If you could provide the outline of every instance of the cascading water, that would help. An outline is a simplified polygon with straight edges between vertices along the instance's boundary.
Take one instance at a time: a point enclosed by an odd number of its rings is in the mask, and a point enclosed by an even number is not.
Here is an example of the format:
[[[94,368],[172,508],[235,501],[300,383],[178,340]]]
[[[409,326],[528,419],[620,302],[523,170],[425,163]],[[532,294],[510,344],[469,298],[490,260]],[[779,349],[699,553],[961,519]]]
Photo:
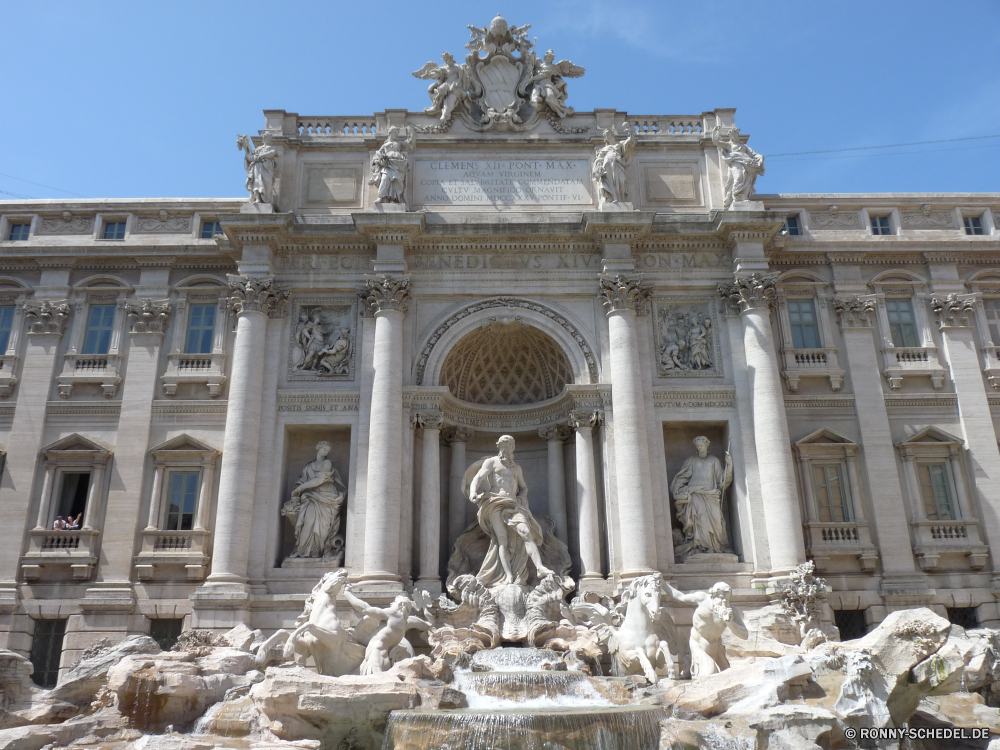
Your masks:
[[[622,682],[613,678],[592,677],[582,672],[567,670],[558,653],[538,649],[506,648],[476,653],[468,670],[456,671],[453,687],[465,693],[469,707],[464,709],[436,710],[420,709],[392,711],[383,750],[428,750],[440,748],[486,750],[653,750],[658,746],[661,721],[667,717],[667,711],[656,706],[620,705],[628,701],[627,691]]]

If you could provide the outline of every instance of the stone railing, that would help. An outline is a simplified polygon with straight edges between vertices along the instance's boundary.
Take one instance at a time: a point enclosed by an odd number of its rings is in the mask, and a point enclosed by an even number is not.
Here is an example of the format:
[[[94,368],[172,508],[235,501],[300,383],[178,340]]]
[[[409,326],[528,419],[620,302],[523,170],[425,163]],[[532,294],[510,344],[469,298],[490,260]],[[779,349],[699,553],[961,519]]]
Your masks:
[[[819,569],[828,569],[830,558],[843,557],[852,557],[858,559],[861,569],[865,571],[874,570],[878,557],[877,550],[871,541],[868,524],[864,522],[808,522],[806,528],[807,546],[810,554]]]
[[[918,562],[923,570],[936,570],[939,566],[942,555],[957,557],[968,557],[972,569],[980,569],[988,563],[988,548],[981,542],[977,519],[960,519],[958,520],[920,520],[912,523],[916,543],[914,549]]]
[[[168,530],[145,529],[142,533],[142,547],[135,559],[136,576],[141,580],[149,580],[155,577],[167,579],[174,578],[173,571],[179,572],[183,569],[183,576],[189,580],[201,580],[207,571],[210,560],[207,553],[209,532],[201,529],[176,531]]]
[[[69,398],[75,385],[87,383],[100,385],[104,396],[109,399],[114,396],[121,381],[119,373],[121,362],[121,355],[117,354],[94,355],[84,354],[66,354],[63,371],[58,377],[58,390],[60,398]]]
[[[203,385],[207,387],[210,397],[217,398],[221,393],[226,381],[225,370],[225,353],[192,354],[173,352],[168,354],[168,366],[161,380],[164,394],[169,397],[175,396],[180,385],[185,384]]]
[[[22,558],[21,569],[26,580],[40,580],[45,570],[51,570],[57,574],[60,567],[71,569],[74,580],[89,580],[97,561],[97,544],[99,532],[92,530],[58,530],[34,529],[30,531],[29,549]]]
[[[629,115],[627,119],[633,130],[637,135],[701,135],[705,133],[706,127],[702,115],[670,116],[647,116]]]
[[[17,378],[15,375],[16,366],[18,358],[17,355],[10,355],[4,354],[0,356],[0,399],[6,399],[12,394],[13,390],[17,383]]]
[[[898,390],[901,386],[903,377],[916,375],[929,376],[936,391],[943,388],[946,371],[940,364],[936,347],[931,346],[917,347],[904,347],[888,346],[883,350],[885,366],[885,376],[889,383],[892,390]]]
[[[836,348],[828,347],[824,348],[792,349],[782,349],[784,364],[783,375],[791,392],[797,392],[798,384],[802,377],[825,377],[829,378],[831,389],[836,392],[840,390],[843,384],[844,372],[840,367]]]
[[[331,136],[373,136],[378,129],[376,120],[374,116],[347,117],[301,117],[296,118],[296,130],[298,135],[306,137]]]
[[[984,370],[991,385],[996,390],[1000,390],[1000,346],[986,345],[982,349],[984,364]],[[0,397],[3,397],[1,392]]]

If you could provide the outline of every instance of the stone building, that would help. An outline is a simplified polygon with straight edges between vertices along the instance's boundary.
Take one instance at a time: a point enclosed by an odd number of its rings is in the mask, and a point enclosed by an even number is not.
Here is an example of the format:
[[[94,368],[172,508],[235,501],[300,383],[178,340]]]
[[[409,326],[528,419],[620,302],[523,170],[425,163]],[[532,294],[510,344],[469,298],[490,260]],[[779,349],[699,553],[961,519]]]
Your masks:
[[[1000,626],[1000,449],[1000,249],[995,226],[1000,194],[753,194],[763,163],[736,128],[731,108],[691,115],[634,115],[610,109],[576,113],[566,105],[567,80],[584,69],[537,55],[523,30],[495,21],[475,34],[466,63],[429,64],[415,74],[432,81],[428,111],[388,110],[364,117],[309,117],[268,109],[260,135],[242,140],[250,200],[0,201],[0,527],[0,646],[33,655],[51,678],[95,641],[140,632],[168,639],[182,628],[228,628],[241,621],[266,632],[292,625],[316,579],[341,562],[372,602],[413,586],[441,593],[457,538],[477,517],[462,485],[467,469],[510,433],[528,484],[530,506],[569,547],[578,588],[611,592],[621,579],[658,569],[682,590],[728,581],[745,609],[767,604],[790,569],[811,558],[829,583],[827,616],[849,630],[873,625],[895,609],[927,605],[958,620]],[[699,435],[730,476],[702,489],[678,479]]]

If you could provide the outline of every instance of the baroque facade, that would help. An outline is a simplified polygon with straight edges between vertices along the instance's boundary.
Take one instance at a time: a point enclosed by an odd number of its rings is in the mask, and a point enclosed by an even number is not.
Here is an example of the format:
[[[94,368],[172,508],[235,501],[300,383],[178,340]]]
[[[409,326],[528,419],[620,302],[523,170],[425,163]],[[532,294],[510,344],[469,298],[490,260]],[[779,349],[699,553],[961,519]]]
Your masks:
[[[268,632],[292,625],[316,579],[342,563],[366,600],[381,603],[414,586],[438,595],[462,559],[459,537],[478,522],[467,473],[506,433],[514,437],[532,512],[569,550],[577,589],[609,593],[624,580],[656,570],[683,591],[726,581],[744,610],[766,605],[795,566],[811,558],[828,582],[826,618],[871,627],[893,610],[923,605],[1000,627],[1000,247],[995,226],[1000,194],[755,195],[764,160],[747,146],[730,108],[682,116],[575,111],[566,104],[567,83],[584,69],[536,52],[524,31],[495,21],[474,32],[466,62],[429,63],[413,75],[432,81],[427,111],[388,110],[365,117],[310,117],[269,109],[260,135],[242,138],[248,200],[0,201],[0,517],[6,541],[0,553],[0,645],[27,655],[61,636],[63,670],[98,639],[191,627],[223,630],[241,622]]]

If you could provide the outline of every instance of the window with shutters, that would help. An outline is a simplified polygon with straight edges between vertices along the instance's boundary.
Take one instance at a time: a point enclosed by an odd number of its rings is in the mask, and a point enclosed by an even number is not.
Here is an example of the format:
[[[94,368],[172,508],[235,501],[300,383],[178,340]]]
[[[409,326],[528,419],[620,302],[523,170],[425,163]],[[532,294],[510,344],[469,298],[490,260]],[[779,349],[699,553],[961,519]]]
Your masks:
[[[948,463],[918,463],[918,472],[921,484],[921,492],[928,520],[955,520],[956,517]]]
[[[853,520],[845,478],[845,465],[839,464],[813,464],[813,478],[820,520],[824,522],[845,522]]]

